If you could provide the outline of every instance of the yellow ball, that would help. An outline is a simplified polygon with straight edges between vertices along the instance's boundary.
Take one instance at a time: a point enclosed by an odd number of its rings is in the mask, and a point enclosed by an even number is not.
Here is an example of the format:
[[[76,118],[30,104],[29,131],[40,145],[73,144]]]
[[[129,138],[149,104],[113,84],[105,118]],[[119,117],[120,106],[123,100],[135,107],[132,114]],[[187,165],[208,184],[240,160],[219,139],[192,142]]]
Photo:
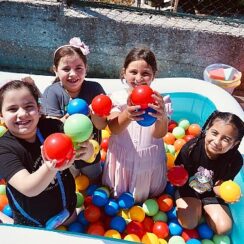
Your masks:
[[[121,235],[120,234],[117,230],[109,229],[111,230],[107,230],[104,235],[106,237],[114,238],[117,239],[121,239]]]
[[[108,130],[102,130],[102,139],[109,138],[111,134],[110,133]]]
[[[233,202],[238,201],[241,196],[241,189],[239,185],[233,181],[231,180],[230,180],[223,182],[220,186],[220,190],[219,188],[220,193],[220,197],[224,200],[229,203]]]
[[[147,244],[158,244],[160,243],[158,238],[154,233],[148,232],[142,237],[142,243]]]
[[[170,153],[166,153],[167,161],[167,169],[170,169],[175,166],[174,163],[175,159],[174,155]]]
[[[158,241],[159,239],[159,244],[167,244],[168,243],[165,239],[159,238]]]
[[[94,152],[93,155],[87,160],[84,161],[88,163],[93,163],[94,162],[96,158],[96,154]]]
[[[75,180],[76,187],[76,191],[82,191],[86,189],[89,185],[89,178],[86,176],[84,175],[80,175],[76,177]]]
[[[128,214],[129,210],[123,209],[121,209],[118,214],[120,216],[125,219],[129,219],[129,212]]]
[[[0,125],[0,137],[1,137],[7,132],[7,128],[4,126]]]
[[[56,230],[60,230],[65,231],[67,230],[67,227],[63,225],[61,225],[57,227]]]
[[[134,207],[130,208],[129,213],[129,218],[132,220],[136,221],[141,222],[143,221],[145,217],[145,213],[142,207],[138,206],[132,206]]]
[[[136,235],[134,234],[129,234],[125,236],[124,239],[125,240],[135,242],[141,242],[140,238]]]
[[[94,150],[94,154],[98,155],[96,154],[98,154],[100,150],[100,146],[98,142],[96,140],[92,139],[89,140],[89,141],[93,146]]]

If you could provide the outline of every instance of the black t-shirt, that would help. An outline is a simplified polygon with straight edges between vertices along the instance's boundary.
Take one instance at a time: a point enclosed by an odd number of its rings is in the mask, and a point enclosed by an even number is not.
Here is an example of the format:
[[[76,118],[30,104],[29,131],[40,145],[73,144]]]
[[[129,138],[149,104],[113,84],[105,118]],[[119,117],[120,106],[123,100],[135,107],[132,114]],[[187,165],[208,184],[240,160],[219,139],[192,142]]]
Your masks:
[[[240,170],[243,164],[243,158],[238,150],[234,152],[230,157],[229,152],[223,154],[214,160],[209,159],[205,151],[204,144],[204,138],[202,138],[195,144],[197,140],[196,138],[186,143],[182,148],[175,161],[175,165],[179,165],[183,164],[185,168],[189,174],[189,180],[184,187],[190,185],[196,190],[198,187],[198,192],[201,193],[205,191],[212,191],[212,188],[218,180],[226,181],[229,180],[233,180]],[[199,186],[196,186],[197,182],[199,183]]]
[[[40,149],[41,143],[37,137],[35,143],[30,143],[24,140],[16,138],[8,131],[0,139],[0,176],[8,182],[11,177],[19,171],[25,169],[30,173],[35,172],[42,164],[41,150]],[[22,194],[9,184],[7,182],[7,185],[13,194],[15,199],[21,207],[23,209],[33,218],[44,224],[50,218],[63,210],[62,197],[56,177],[43,192],[36,196],[32,197],[28,197]],[[75,209],[76,203],[75,183],[73,177],[68,169],[60,172],[65,191],[67,208],[70,212],[71,215]],[[38,127],[44,138],[53,133],[58,132],[62,132],[63,124],[59,120],[53,119],[41,119],[39,122]],[[16,216],[21,216],[13,203],[13,200],[8,191],[7,192],[10,206],[14,214],[15,222],[19,224],[26,224],[26,221],[22,223]]]
[[[70,100],[71,99],[69,95],[62,86],[60,82],[56,82],[51,85],[45,89],[42,98],[42,106],[44,114],[50,116],[60,117],[64,116],[67,112],[66,113],[66,108]],[[97,82],[85,80],[82,84],[79,94],[77,97],[82,99],[86,101],[88,105],[90,105],[94,97],[101,94],[105,94],[105,92],[101,85]],[[93,139],[101,143],[101,130],[98,130],[94,125],[93,130]],[[75,161],[76,168],[81,168],[86,167],[90,165],[82,160]],[[93,164],[100,162],[101,157],[99,152]]]

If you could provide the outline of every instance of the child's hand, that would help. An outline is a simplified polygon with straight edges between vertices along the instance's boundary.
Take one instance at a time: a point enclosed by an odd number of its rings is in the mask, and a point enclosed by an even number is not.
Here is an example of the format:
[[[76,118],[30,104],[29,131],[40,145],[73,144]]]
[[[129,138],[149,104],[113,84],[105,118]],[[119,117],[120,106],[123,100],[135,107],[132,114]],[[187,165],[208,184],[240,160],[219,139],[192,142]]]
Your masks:
[[[132,121],[138,121],[143,119],[143,118],[139,116],[143,114],[145,113],[144,110],[140,110],[141,106],[139,105],[133,105],[131,102],[130,95],[127,100],[127,106],[126,110],[128,119]]]
[[[154,117],[158,119],[156,120],[163,120],[167,115],[166,111],[165,106],[164,100],[160,93],[159,93],[155,91],[154,90],[154,94],[151,96],[154,98],[155,102],[154,104],[149,104],[149,107],[155,110],[156,112],[157,113],[152,113],[150,112],[149,114]]]
[[[70,115],[67,113],[60,119],[64,124],[65,122]]]
[[[86,141],[82,143],[78,143],[77,145],[78,149],[77,148],[76,153],[75,160],[82,160],[86,161],[91,158],[91,157],[94,153],[94,148],[92,144],[88,141]]]

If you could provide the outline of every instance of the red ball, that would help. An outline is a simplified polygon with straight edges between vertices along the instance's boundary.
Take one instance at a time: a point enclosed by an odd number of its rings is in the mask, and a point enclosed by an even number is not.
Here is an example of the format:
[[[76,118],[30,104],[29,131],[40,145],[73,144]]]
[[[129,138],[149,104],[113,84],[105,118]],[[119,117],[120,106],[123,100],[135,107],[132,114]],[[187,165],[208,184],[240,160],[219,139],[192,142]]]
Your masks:
[[[87,207],[91,204],[92,204],[92,195],[89,195],[85,197],[84,202],[84,206]]]
[[[128,234],[136,234],[141,240],[143,236],[146,233],[144,229],[143,224],[141,222],[135,221],[132,220],[126,227],[126,230]]]
[[[153,233],[159,238],[160,238],[164,239],[168,237],[169,233],[169,228],[167,224],[165,222],[161,221],[158,221],[154,223],[153,228]]]
[[[102,94],[97,96],[92,100],[91,106],[94,113],[99,116],[108,116],[110,113],[112,106],[112,102],[110,98],[106,95]]]
[[[198,239],[200,238],[198,233],[196,229],[184,229],[181,235],[182,237],[185,241],[186,242],[190,239],[194,239],[192,238]]]
[[[170,183],[175,186],[183,186],[187,181],[189,176],[188,173],[183,166],[174,166],[168,170],[167,176]]]
[[[100,145],[101,149],[102,149],[106,152],[107,152],[108,146],[109,138],[105,138],[103,139],[102,140]]]
[[[89,228],[88,226],[87,234],[93,235],[104,236],[105,230],[103,226],[100,222],[98,222],[90,224]]]
[[[170,120],[168,124],[168,132],[172,132],[174,128],[178,126],[177,122],[173,120]]]
[[[140,105],[142,110],[148,108],[148,104],[150,103],[154,103],[154,100],[152,96],[154,92],[153,91],[149,86],[145,85],[141,85],[134,88],[131,94],[131,100],[132,104],[136,105]]]
[[[57,160],[56,167],[57,168],[61,167],[65,162],[66,160],[70,160],[73,156],[74,152],[74,149],[73,144],[71,138],[66,135],[62,133],[56,133],[49,135],[45,140],[43,146],[45,157],[49,160]]]
[[[152,232],[153,227],[154,223],[153,219],[150,217],[146,216],[142,222],[142,224],[144,228],[145,231],[148,232]]]
[[[172,209],[173,205],[173,199],[170,195],[166,194],[164,194],[160,196],[157,200],[158,206],[159,204],[159,209],[164,212],[166,212]]]
[[[93,223],[99,220],[101,216],[101,212],[100,208],[92,204],[91,204],[89,205],[88,205],[86,209],[84,211],[84,216],[87,221],[91,223]]]
[[[184,136],[183,139],[187,142],[192,139],[196,137],[194,136],[189,134],[188,136],[188,134]]]

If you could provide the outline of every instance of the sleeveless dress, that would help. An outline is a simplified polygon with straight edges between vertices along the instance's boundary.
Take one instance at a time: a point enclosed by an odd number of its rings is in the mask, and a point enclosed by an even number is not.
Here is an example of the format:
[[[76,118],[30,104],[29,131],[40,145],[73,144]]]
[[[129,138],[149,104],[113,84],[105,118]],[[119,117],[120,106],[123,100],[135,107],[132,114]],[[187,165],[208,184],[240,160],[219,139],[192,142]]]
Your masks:
[[[119,197],[124,192],[128,192],[132,193],[137,203],[142,202],[149,198],[159,196],[164,191],[167,181],[166,173],[167,169],[166,164],[166,155],[163,140],[154,138],[151,132],[154,125],[147,127],[140,126],[136,121],[132,121],[126,129],[117,135],[112,134],[109,139],[109,144],[102,178],[103,184],[109,186],[113,193],[114,197]],[[123,111],[126,106],[128,94],[126,90],[112,93],[111,97],[114,106],[112,111]]]

